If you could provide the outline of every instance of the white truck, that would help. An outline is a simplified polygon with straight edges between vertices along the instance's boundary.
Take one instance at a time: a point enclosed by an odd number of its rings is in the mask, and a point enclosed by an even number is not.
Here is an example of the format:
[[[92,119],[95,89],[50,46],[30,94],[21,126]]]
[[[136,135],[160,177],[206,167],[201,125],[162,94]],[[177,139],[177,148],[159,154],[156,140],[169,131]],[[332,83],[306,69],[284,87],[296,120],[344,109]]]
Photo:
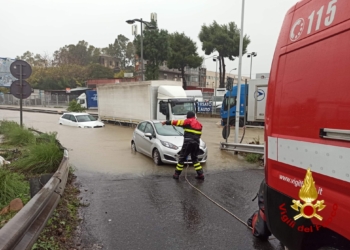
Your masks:
[[[246,103],[248,107],[247,114],[247,119],[248,123],[254,124],[258,123],[259,124],[263,124],[265,120],[265,116],[266,100],[268,88],[268,78],[262,78],[258,79],[249,80],[248,103]]]
[[[168,120],[185,119],[188,111],[192,111],[195,112],[195,102],[193,98],[188,98],[182,87],[182,83],[180,82],[161,80],[153,80],[155,81],[132,82],[128,82],[111,85],[102,85],[97,87],[98,105],[98,113],[99,117],[102,121],[113,122],[118,122],[128,124],[136,124],[144,120]]]
[[[195,99],[194,100],[199,102],[203,102],[203,95],[201,90],[185,90],[185,94],[186,92],[187,97],[191,97]]]
[[[264,126],[265,118],[266,99],[267,95],[268,87],[268,78],[261,78],[259,79],[250,80],[247,85],[243,83],[240,85],[241,89],[240,106],[240,114],[239,125],[240,127],[244,126],[244,120],[245,113],[247,116],[247,120],[245,125],[257,126]],[[228,101],[230,98],[230,110],[229,114],[230,120],[230,125],[235,125],[236,106],[237,92],[237,85],[234,85],[231,91],[227,91],[224,97],[223,104],[220,112],[222,120],[221,123],[223,126],[227,124],[228,110]],[[246,95],[246,90],[248,90],[248,94]]]
[[[83,93],[77,97],[77,101],[81,106],[82,107],[88,109],[96,109],[98,108],[97,103],[97,94],[96,90],[86,90],[85,93]]]

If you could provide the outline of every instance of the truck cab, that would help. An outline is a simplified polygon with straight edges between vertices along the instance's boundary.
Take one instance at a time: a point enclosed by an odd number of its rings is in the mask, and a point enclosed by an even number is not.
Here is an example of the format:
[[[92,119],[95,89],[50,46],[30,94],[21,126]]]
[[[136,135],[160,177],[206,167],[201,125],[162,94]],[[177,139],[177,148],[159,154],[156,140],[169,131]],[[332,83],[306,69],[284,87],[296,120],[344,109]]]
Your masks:
[[[224,94],[224,99],[222,103],[220,114],[222,119],[221,121],[221,125],[223,126],[227,124],[227,120],[229,116],[229,122],[230,126],[235,124],[235,120],[237,103],[237,86],[233,86],[231,91],[227,91],[225,95]],[[243,84],[239,86],[241,87],[240,107],[240,112],[239,125],[240,127],[244,126],[244,116],[246,112],[245,104],[246,98],[246,92],[248,88],[249,87]]]
[[[77,104],[78,102],[81,106],[82,107],[88,109],[97,109],[97,91],[95,90],[87,90],[85,91],[87,92],[83,93],[77,97]]]
[[[157,99],[158,112],[157,113],[157,120],[173,120],[186,119],[187,111],[192,111],[196,113],[195,101],[193,97],[188,97],[182,87],[176,86],[159,86],[158,90]]]

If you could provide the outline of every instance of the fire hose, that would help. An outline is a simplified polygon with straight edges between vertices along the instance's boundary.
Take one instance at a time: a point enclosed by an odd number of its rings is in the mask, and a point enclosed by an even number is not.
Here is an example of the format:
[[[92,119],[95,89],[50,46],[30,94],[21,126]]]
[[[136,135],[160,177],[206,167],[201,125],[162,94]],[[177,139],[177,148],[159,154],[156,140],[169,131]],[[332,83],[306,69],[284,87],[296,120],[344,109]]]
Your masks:
[[[185,175],[185,179],[189,185],[205,197],[213,203],[235,218],[237,220],[250,229],[253,230],[253,228],[251,227],[245,222],[236,215],[224,207],[220,204],[215,201],[199,189],[194,186],[188,179],[187,176],[187,172],[189,165],[188,163],[187,165]],[[269,240],[273,240],[277,238],[274,237],[270,237]],[[255,201],[255,198],[254,199]]]

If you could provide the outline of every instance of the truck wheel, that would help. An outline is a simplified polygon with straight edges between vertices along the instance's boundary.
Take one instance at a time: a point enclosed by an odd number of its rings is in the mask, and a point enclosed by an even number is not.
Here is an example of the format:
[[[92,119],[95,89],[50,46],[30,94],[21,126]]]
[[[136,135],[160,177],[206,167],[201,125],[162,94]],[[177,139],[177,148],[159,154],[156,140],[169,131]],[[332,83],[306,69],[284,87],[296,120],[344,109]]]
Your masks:
[[[162,163],[160,154],[158,150],[156,149],[154,149],[153,152],[152,156],[153,160],[156,165],[161,165]]]
[[[133,140],[131,143],[131,148],[133,152],[137,152],[136,145]]]
[[[239,127],[243,127],[244,125],[244,118],[240,118],[239,121]]]

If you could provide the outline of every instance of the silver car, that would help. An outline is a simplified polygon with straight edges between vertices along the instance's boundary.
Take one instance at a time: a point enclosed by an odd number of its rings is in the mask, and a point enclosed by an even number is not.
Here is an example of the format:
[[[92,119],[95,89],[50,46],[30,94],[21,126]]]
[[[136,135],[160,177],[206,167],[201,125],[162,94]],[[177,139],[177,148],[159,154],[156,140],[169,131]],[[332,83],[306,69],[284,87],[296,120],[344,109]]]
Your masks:
[[[178,159],[179,153],[181,150],[184,138],[183,136],[184,130],[180,127],[169,125],[164,125],[164,127],[160,121],[143,121],[138,124],[133,133],[131,144],[132,150],[136,151],[145,155],[153,158],[153,160],[156,165],[160,165],[163,163],[176,164]],[[205,142],[202,140],[200,140],[200,148],[199,152],[198,159],[201,163],[205,163],[207,159],[207,148]],[[191,162],[190,155],[187,162],[189,163]]]

